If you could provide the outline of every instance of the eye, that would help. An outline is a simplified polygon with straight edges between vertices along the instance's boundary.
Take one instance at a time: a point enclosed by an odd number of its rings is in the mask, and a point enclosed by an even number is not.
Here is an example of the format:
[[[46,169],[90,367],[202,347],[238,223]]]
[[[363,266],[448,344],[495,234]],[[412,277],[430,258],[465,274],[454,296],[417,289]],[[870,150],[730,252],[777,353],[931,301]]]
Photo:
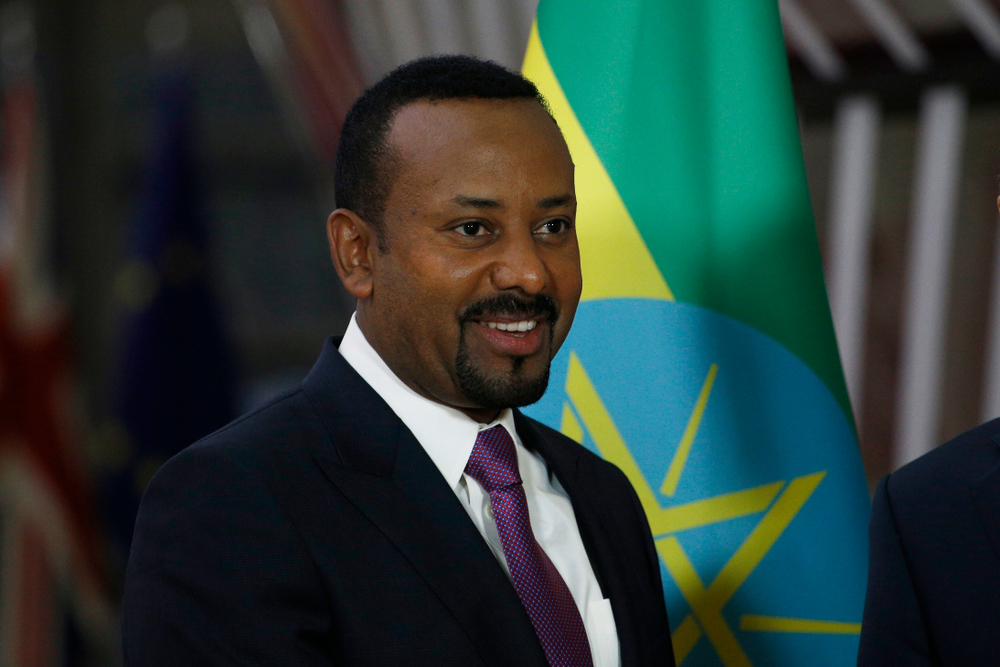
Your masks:
[[[474,221],[467,221],[458,226],[456,229],[461,235],[470,237],[475,236],[482,236],[490,233],[482,222]]]
[[[562,218],[557,218],[543,222],[535,231],[536,234],[548,234],[555,235],[563,233],[569,229],[569,221]]]

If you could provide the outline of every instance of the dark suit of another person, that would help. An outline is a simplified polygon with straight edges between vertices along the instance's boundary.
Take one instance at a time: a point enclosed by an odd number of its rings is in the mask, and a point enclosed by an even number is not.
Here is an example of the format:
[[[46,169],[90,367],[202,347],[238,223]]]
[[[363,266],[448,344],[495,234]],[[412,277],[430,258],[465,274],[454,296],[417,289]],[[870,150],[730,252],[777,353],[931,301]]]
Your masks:
[[[425,451],[375,391],[341,358],[332,339],[299,389],[197,443],[169,461],[149,484],[138,517],[123,603],[124,648],[127,665],[482,665],[514,667],[547,665],[540,642],[509,578]],[[583,541],[604,596],[611,600],[623,666],[673,665],[658,561],[643,511],[627,479],[618,469],[556,432],[516,412],[516,428],[527,448],[540,453],[571,499]]]
[[[1000,666],[1000,419],[965,433],[883,479],[876,490],[870,527],[870,569],[859,651],[859,666]]]

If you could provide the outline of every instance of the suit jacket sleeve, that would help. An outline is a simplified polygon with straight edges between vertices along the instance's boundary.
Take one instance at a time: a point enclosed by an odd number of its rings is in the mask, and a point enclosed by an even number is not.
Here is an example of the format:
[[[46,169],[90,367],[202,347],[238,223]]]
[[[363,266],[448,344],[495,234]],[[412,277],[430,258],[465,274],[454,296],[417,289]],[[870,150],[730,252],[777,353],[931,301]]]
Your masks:
[[[243,469],[225,449],[194,446],[170,461],[157,473],[145,493],[137,519],[123,600],[123,645],[126,665],[133,667],[180,665],[329,665],[330,615],[318,574],[299,535],[260,479]]]
[[[858,667],[881,667],[887,665],[903,667],[929,666],[938,663],[931,656],[925,625],[909,568],[894,518],[890,493],[890,475],[880,481],[875,493],[869,530],[870,548],[869,575],[860,641]]]

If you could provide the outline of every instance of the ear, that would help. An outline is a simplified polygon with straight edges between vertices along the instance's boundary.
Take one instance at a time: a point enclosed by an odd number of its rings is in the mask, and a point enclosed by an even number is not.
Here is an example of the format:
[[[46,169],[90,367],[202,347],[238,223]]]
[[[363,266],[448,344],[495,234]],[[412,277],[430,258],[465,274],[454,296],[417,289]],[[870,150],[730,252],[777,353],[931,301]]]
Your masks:
[[[340,208],[334,211],[327,220],[327,232],[332,260],[338,275],[348,292],[357,299],[365,299],[371,296],[373,290],[372,269],[372,255],[378,249],[374,229],[358,215],[349,209]]]

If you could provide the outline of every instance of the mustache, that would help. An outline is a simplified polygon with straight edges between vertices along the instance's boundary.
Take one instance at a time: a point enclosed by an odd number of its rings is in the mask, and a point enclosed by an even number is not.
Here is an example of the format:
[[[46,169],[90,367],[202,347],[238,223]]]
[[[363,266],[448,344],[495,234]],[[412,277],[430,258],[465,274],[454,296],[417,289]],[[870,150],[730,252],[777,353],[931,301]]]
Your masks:
[[[558,320],[558,308],[551,297],[541,294],[526,298],[517,296],[511,293],[500,293],[474,303],[467,307],[460,317],[460,322],[464,323],[475,318],[480,318],[491,315],[495,316],[518,317],[532,318],[541,315],[551,324]]]

